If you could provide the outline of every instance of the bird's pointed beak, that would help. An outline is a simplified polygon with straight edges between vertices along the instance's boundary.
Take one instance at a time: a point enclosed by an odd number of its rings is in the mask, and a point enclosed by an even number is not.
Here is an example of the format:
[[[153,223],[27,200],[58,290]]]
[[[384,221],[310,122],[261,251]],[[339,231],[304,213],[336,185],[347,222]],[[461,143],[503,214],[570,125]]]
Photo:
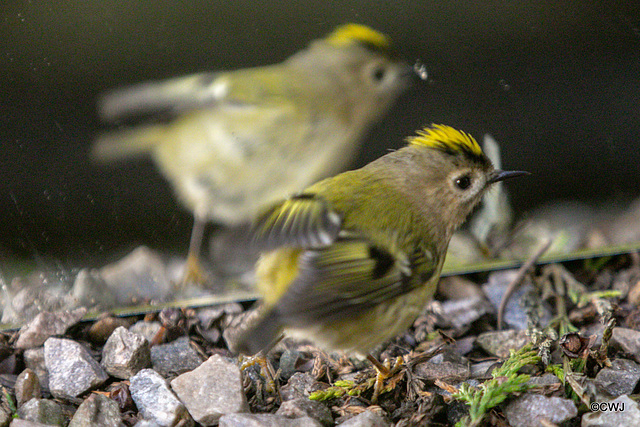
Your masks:
[[[530,175],[530,173],[525,171],[511,171],[495,170],[491,175],[488,180],[488,184],[492,184],[501,181],[512,178],[525,175]]]

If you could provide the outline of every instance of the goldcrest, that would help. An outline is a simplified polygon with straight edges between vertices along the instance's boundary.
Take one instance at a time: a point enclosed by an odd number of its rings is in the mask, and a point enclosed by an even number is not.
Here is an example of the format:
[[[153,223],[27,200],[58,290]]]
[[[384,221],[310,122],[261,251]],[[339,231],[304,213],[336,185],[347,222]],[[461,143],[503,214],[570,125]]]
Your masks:
[[[416,76],[414,69],[396,57],[388,37],[364,25],[348,24],[339,27],[325,38],[312,41],[309,46],[279,64],[224,72],[208,72],[130,87],[107,94],[99,103],[99,113],[105,121],[114,122],[136,116],[160,116],[171,120],[122,129],[99,136],[93,148],[93,157],[102,160],[112,160],[150,153],[162,173],[171,184],[181,202],[194,214],[196,221],[190,252],[199,252],[200,234],[206,220],[234,226],[249,221],[263,208],[347,167],[357,151],[365,131],[387,111]]]
[[[285,330],[288,335],[311,340],[327,350],[342,350],[366,354],[379,344],[407,330],[434,294],[452,233],[461,224],[491,186],[505,179],[522,175],[527,172],[496,170],[470,135],[447,126],[433,125],[409,138],[407,146],[384,156],[358,170],[345,172],[317,183],[297,195],[276,204],[259,215],[254,225],[255,243],[265,250],[257,265],[258,286],[263,298],[260,314],[240,335],[235,349],[249,355],[267,347]]]

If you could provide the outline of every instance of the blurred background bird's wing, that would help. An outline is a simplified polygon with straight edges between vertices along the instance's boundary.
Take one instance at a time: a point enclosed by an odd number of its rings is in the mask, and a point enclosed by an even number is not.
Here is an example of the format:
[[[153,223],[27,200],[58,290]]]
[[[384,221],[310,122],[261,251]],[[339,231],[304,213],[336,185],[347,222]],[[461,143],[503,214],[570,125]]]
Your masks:
[[[228,88],[224,82],[218,81],[219,73],[202,73],[183,77],[175,78],[158,82],[147,82],[115,90],[107,93],[100,98],[98,104],[98,110],[101,120],[110,123],[120,120],[138,116],[170,114],[176,114],[188,110],[214,105],[226,96]]]
[[[254,243],[258,249],[267,250],[282,246],[305,248],[314,248],[327,246],[334,242],[341,228],[342,220],[339,214],[332,210],[326,201],[312,194],[299,194],[279,203],[263,212],[254,223],[253,229],[254,235]]]
[[[318,321],[337,321],[351,316],[420,287],[436,272],[436,264],[430,254],[425,255],[431,262],[424,263],[424,254],[407,254],[394,250],[395,254],[376,246],[366,239],[343,232],[338,240],[333,245],[320,249],[304,251],[300,256],[298,276],[291,284],[277,304],[277,312],[288,323],[299,325],[313,324]]]

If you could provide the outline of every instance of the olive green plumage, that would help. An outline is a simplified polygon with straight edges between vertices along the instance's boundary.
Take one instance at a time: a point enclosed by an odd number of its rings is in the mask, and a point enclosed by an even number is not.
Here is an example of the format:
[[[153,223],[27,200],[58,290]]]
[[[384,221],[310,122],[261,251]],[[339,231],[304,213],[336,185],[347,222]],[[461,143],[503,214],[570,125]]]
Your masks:
[[[496,171],[473,138],[448,126],[434,125],[409,138],[409,145],[386,155],[360,169],[343,173],[316,183],[301,193],[268,209],[256,219],[254,227],[256,244],[265,251],[257,265],[258,287],[263,296],[262,314],[241,336],[237,345],[239,351],[252,354],[267,346],[285,329],[292,335],[313,340],[322,347],[354,351],[365,354],[377,345],[408,328],[434,293],[451,235],[472,210],[492,183],[522,173]]]
[[[410,67],[396,57],[386,36],[364,25],[348,24],[339,27],[325,38],[313,41],[309,46],[279,64],[224,72],[204,73],[116,90],[102,98],[99,108],[101,117],[110,123],[142,115],[169,119],[100,135],[93,148],[93,157],[102,160],[112,160],[143,154],[150,154],[185,206],[192,211],[198,220],[234,225],[248,221],[265,207],[345,168],[356,152],[365,130],[382,116],[409,85],[415,74]]]

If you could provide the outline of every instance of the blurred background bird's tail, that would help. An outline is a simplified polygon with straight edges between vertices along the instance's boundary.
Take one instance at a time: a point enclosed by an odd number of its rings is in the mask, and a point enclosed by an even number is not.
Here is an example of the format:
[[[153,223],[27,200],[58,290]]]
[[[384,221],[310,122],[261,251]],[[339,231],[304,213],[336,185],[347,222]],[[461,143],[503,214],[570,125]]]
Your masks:
[[[99,135],[94,142],[91,151],[91,158],[100,162],[108,162],[142,156],[148,154],[151,150],[159,141],[164,130],[162,124],[152,124],[133,128],[110,132]]]

